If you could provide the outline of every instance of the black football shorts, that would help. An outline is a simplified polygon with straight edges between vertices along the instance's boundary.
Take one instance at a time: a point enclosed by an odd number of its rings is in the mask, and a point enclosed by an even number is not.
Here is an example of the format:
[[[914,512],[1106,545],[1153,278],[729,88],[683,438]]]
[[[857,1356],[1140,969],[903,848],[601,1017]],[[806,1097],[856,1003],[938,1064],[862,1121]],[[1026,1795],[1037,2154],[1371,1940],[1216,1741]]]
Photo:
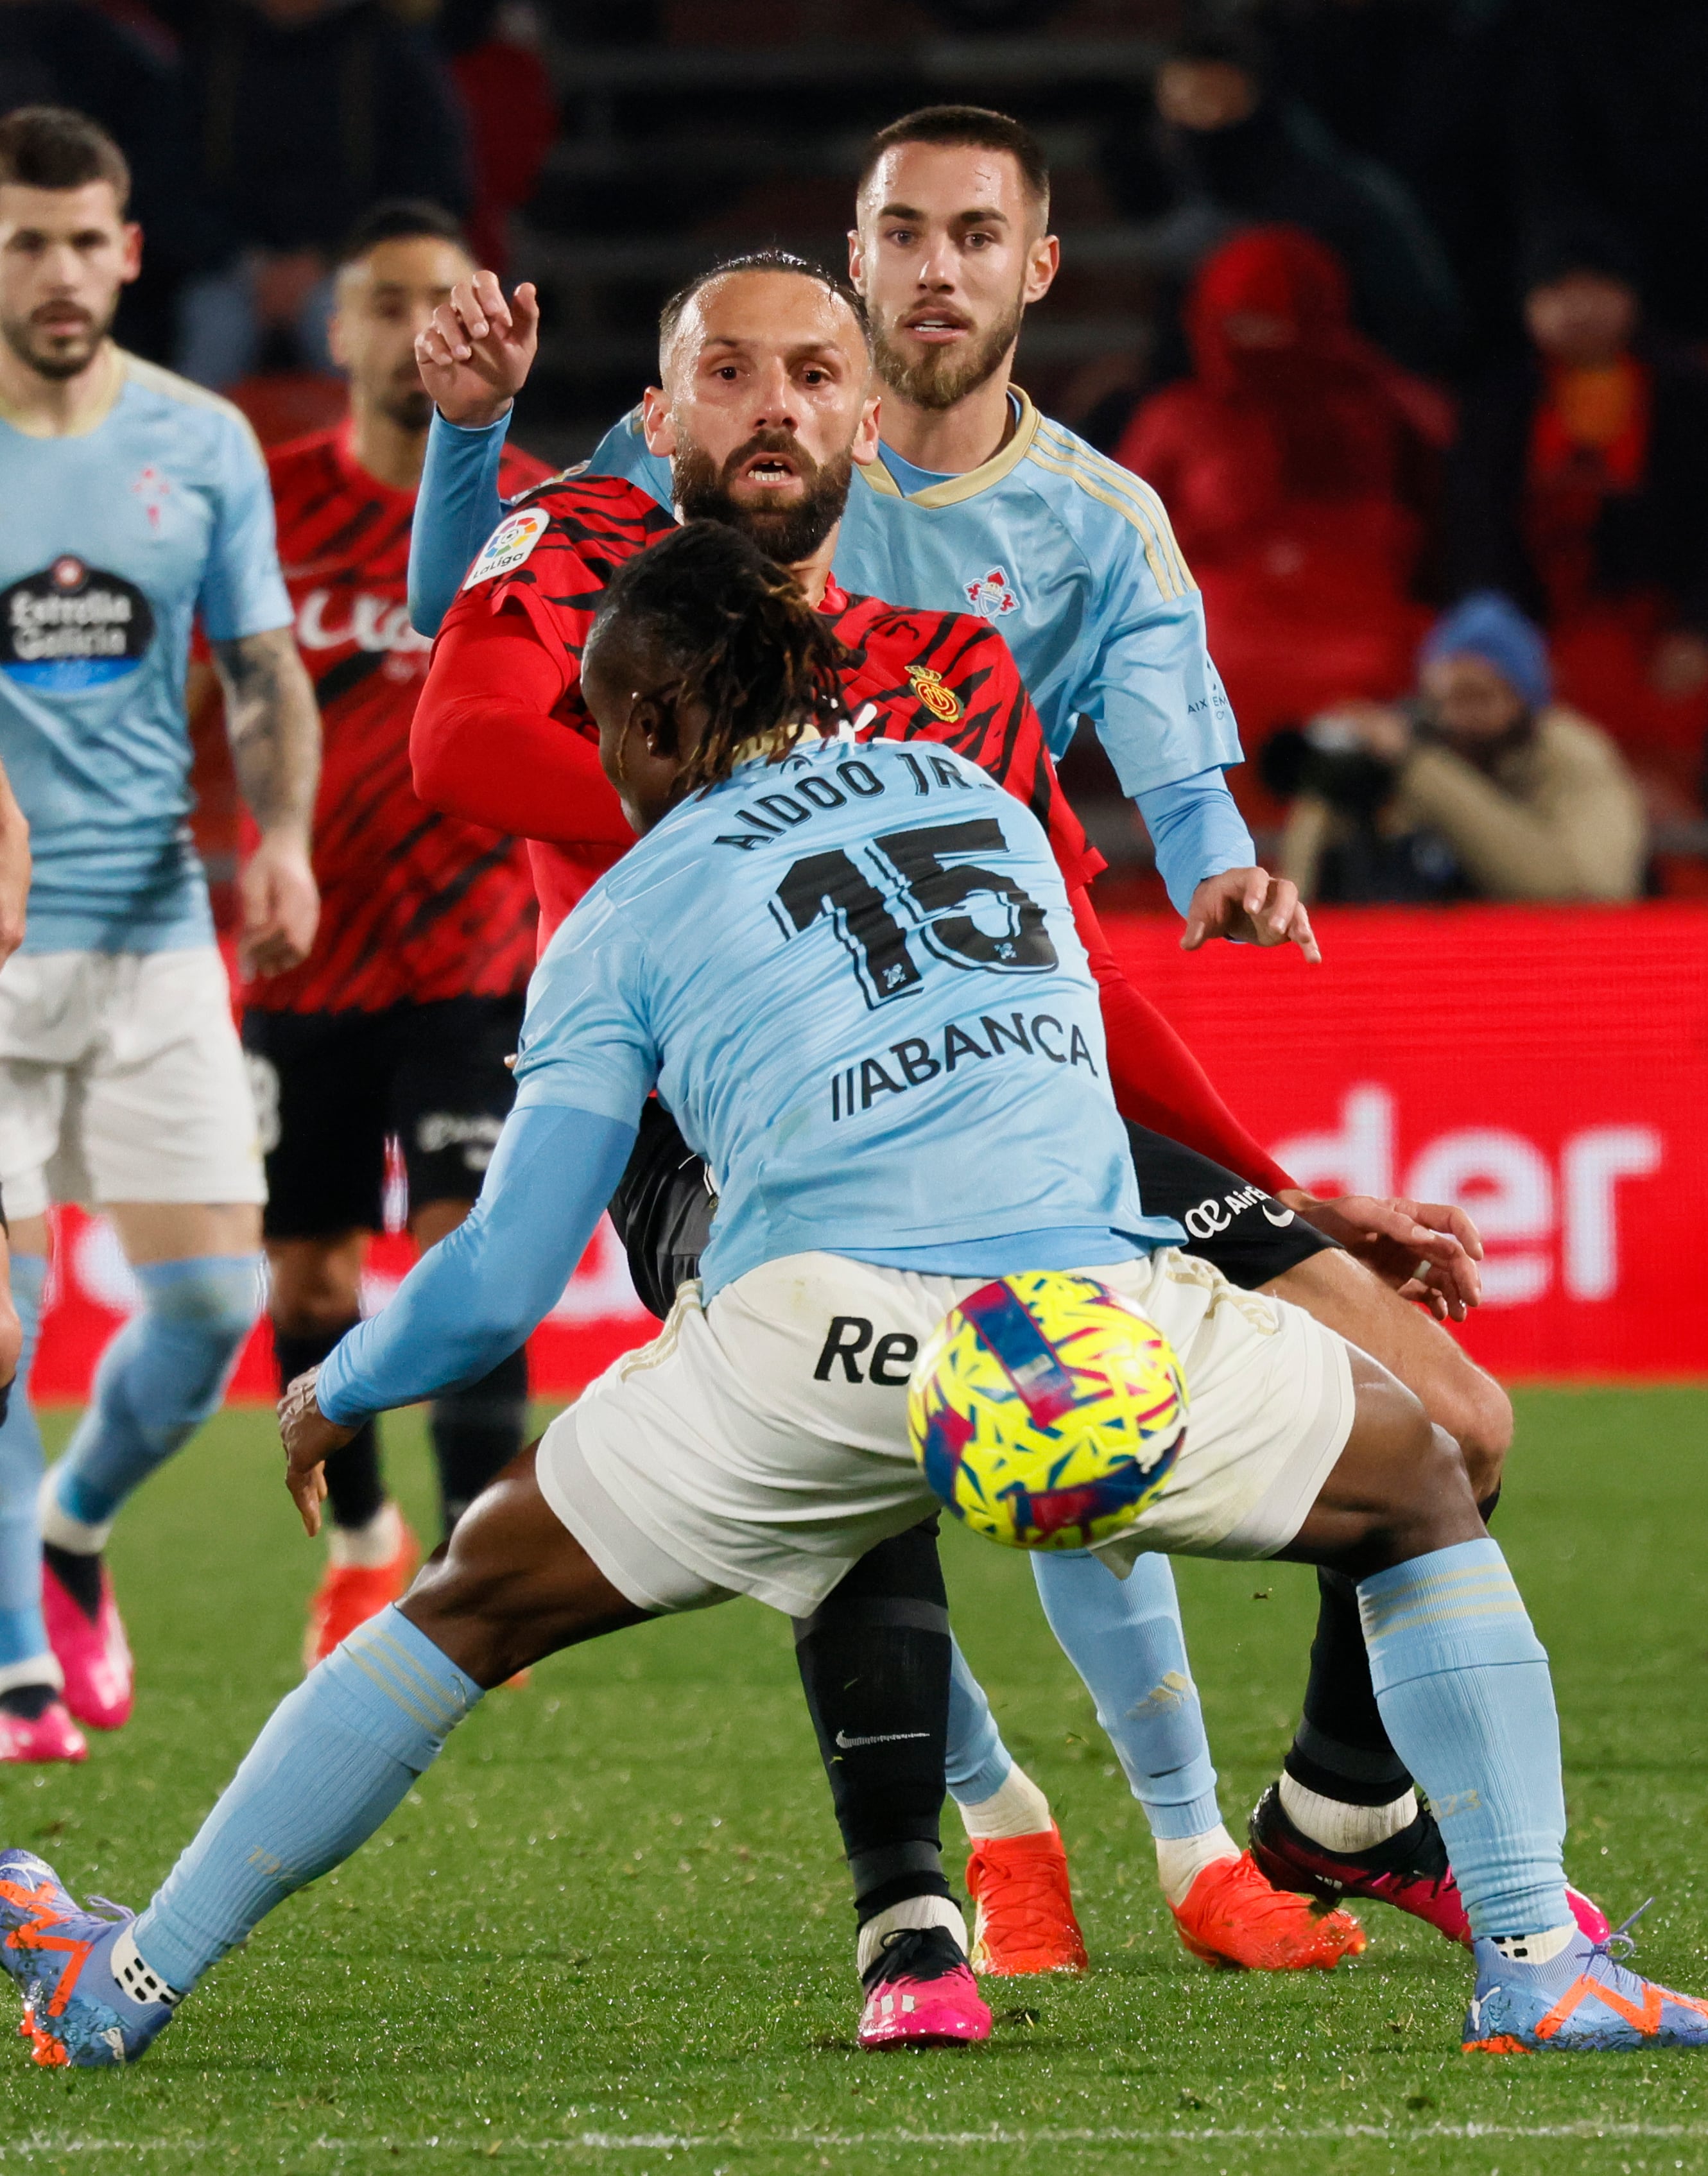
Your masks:
[[[1335,1243],[1265,1192],[1202,1155],[1147,1129],[1128,1123],[1127,1132],[1145,1212],[1173,1217],[1187,1232],[1186,1248],[1214,1264],[1233,1284],[1254,1290]],[[609,1210],[625,1248],[632,1280],[643,1304],[661,1319],[669,1313],[678,1284],[698,1273],[699,1256],[707,1242],[715,1204],[702,1160],[688,1147],[670,1113],[654,1098],[646,1107],[634,1151]]]
[[[433,1201],[471,1201],[476,1196],[514,1096],[514,1081],[503,1059],[517,1049],[524,1001],[515,998],[460,997],[368,1012],[294,1013],[249,1009],[242,1030],[265,1158],[269,1196],[263,1227],[268,1238],[324,1238],[355,1228],[383,1229],[388,1139],[399,1141],[412,1212]]]

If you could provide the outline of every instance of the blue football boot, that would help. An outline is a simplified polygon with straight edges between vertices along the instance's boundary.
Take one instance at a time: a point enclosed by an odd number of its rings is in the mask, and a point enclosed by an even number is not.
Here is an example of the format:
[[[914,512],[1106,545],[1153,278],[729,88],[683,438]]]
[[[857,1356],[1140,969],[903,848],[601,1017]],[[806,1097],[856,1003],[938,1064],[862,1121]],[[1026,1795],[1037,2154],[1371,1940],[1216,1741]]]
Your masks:
[[[1634,1946],[1627,1922],[1598,1942],[1576,1928],[1564,1950],[1543,1965],[1505,1955],[1491,1939],[1476,1939],[1472,1944],[1478,1977],[1462,2035],[1466,2050],[1501,2054],[1708,2048],[1708,2003],[1645,1980],[1615,1961],[1612,1945],[1618,1943],[1625,1954]]]
[[[139,2058],[171,2019],[177,1998],[143,1962],[130,1933],[135,1914],[101,1899],[90,1900],[105,1907],[101,1914],[78,1907],[50,1866],[28,1850],[0,1851],[0,1962],[18,1986],[23,2002],[22,2036],[30,2040],[36,2064],[91,2067],[122,2064]]]

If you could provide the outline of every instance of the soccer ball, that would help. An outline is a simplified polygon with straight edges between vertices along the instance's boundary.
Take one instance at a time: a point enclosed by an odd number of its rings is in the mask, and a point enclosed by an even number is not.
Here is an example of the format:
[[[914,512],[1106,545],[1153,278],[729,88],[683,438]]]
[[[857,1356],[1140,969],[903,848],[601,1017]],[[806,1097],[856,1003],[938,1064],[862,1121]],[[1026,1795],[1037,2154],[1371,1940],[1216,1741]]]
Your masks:
[[[929,1486],[956,1516],[981,1534],[1010,1547],[1078,1550],[1115,1537],[1131,1526],[1165,1487],[1184,1442],[1189,1395],[1178,1358],[1161,1332],[1118,1293],[1088,1276],[1031,1271],[985,1284],[951,1310],[922,1352],[909,1382],[909,1440]]]

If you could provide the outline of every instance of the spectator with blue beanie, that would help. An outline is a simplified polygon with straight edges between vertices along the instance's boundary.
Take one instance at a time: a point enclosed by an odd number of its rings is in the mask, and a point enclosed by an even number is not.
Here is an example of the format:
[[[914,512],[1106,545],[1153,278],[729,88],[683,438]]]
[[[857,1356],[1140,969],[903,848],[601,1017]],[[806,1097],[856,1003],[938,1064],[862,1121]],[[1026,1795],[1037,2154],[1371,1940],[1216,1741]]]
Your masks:
[[[1283,869],[1308,898],[1353,901],[1433,900],[1618,900],[1638,895],[1646,856],[1642,797],[1613,742],[1598,726],[1553,699],[1548,648],[1541,631],[1501,593],[1486,590],[1465,597],[1435,623],[1419,648],[1417,697],[1406,706],[1350,704],[1315,720],[1285,748],[1271,743],[1270,782],[1295,791],[1283,843]]]

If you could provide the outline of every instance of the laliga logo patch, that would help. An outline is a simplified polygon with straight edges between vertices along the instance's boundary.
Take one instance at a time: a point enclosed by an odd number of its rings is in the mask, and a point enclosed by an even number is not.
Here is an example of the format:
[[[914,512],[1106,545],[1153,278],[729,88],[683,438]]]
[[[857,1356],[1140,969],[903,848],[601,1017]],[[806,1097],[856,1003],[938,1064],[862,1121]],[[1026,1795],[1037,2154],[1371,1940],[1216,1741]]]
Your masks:
[[[962,716],[962,706],[957,696],[944,683],[940,674],[927,666],[914,663],[906,668],[906,673],[924,707],[937,719],[945,723],[956,723]]]
[[[74,692],[109,683],[137,671],[152,640],[155,623],[148,598],[135,585],[111,572],[91,568],[68,553],[0,592],[0,669],[20,683],[56,693]]]
[[[974,611],[982,616],[994,619],[1020,608],[1020,599],[1004,568],[998,567],[965,585],[965,591]]]
[[[551,517],[543,509],[531,508],[517,512],[499,523],[475,560],[462,585],[466,590],[483,581],[512,573],[525,562],[549,525]]]

